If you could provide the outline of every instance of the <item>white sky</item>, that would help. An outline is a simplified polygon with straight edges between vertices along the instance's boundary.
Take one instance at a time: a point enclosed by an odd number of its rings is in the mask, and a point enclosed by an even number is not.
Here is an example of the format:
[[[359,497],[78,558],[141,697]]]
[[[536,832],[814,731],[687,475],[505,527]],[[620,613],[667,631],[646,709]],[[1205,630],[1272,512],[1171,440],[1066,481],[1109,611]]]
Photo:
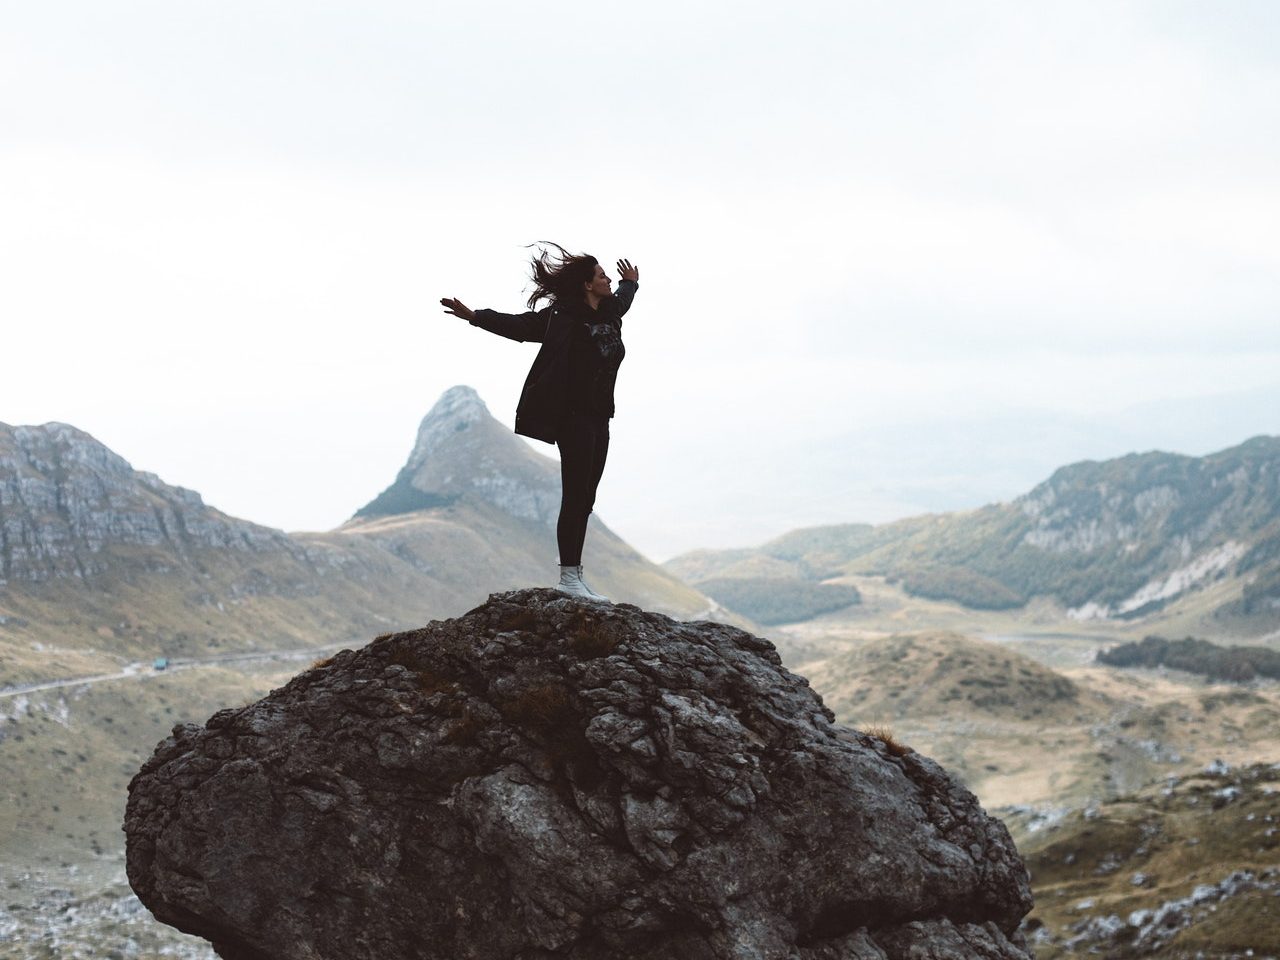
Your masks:
[[[526,244],[544,238],[641,267],[641,289],[627,322],[612,453],[596,509],[617,531],[657,560],[689,547],[747,544],[802,524],[889,519],[927,509],[964,508],[1021,493],[1062,463],[1156,447],[1201,454],[1280,427],[1280,4],[1260,2],[930,2],[366,3],[185,0],[0,3],[0,421],[70,421],[164,480],[196,489],[221,510],[284,529],[332,528],[388,484],[408,454],[418,420],[448,386],[470,383],[508,425],[534,347],[495,339],[439,311],[440,295],[516,312],[526,296]]]

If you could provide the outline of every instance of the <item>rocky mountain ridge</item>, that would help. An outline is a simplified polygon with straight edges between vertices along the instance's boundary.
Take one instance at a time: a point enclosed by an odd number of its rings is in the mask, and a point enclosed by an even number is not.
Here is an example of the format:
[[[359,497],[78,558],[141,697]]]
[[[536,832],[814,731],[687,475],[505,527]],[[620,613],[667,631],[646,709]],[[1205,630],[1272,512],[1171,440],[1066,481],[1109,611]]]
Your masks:
[[[947,600],[978,609],[1016,608],[1037,597],[1051,599],[1075,619],[1134,619],[1149,615],[1223,578],[1237,578],[1238,588],[1218,611],[1223,618],[1256,618],[1264,631],[1280,623],[1280,438],[1258,437],[1232,448],[1201,458],[1162,453],[1135,454],[1104,462],[1087,462],[1064,467],[1020,499],[967,512],[914,518],[877,526],[851,524],[796,530],[750,551],[699,551],[669,560],[666,568],[695,584],[734,577],[789,576],[816,581],[855,575],[884,576],[919,597]]]
[[[39,581],[54,578],[90,578],[105,571],[108,559],[102,552],[109,545],[134,546],[167,554],[179,562],[189,560],[193,552],[202,549],[232,550],[247,553],[270,550],[292,551],[297,557],[306,553],[281,532],[228,516],[207,506],[195,491],[166,484],[153,474],[135,471],[128,462],[84,432],[64,423],[50,423],[40,426],[0,426],[0,581]]]

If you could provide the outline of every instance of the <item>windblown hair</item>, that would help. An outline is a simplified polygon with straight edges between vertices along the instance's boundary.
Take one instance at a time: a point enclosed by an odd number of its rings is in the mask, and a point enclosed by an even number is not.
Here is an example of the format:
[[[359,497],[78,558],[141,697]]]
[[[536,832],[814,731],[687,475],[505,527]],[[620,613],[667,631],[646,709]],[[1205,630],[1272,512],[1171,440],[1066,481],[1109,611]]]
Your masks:
[[[571,254],[562,247],[549,241],[538,241],[559,251],[559,257],[553,256],[549,250],[543,248],[531,261],[531,278],[535,287],[528,300],[529,309],[535,309],[539,300],[549,299],[555,302],[575,302],[585,299],[583,287],[593,279],[598,260],[587,254]]]

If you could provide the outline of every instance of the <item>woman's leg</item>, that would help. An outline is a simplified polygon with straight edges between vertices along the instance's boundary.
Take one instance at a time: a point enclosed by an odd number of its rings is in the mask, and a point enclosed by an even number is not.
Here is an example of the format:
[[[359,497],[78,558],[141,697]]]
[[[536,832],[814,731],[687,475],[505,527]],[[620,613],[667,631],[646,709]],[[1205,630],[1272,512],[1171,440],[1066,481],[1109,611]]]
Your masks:
[[[558,443],[561,459],[562,485],[562,498],[557,527],[557,537],[561,566],[575,566],[580,564],[588,516],[594,502],[594,488],[599,478],[595,462],[595,432],[591,418],[570,413],[561,428]]]
[[[595,422],[592,471],[587,509],[589,515],[593,510],[597,489],[602,476],[608,451],[610,438],[609,431],[609,423],[607,418],[601,418]]]
[[[557,527],[557,535],[561,566],[575,566],[581,564],[581,557],[589,516],[593,509],[597,489],[603,473],[609,445],[608,418],[593,418],[572,414],[567,419],[559,441],[562,470],[562,501]]]

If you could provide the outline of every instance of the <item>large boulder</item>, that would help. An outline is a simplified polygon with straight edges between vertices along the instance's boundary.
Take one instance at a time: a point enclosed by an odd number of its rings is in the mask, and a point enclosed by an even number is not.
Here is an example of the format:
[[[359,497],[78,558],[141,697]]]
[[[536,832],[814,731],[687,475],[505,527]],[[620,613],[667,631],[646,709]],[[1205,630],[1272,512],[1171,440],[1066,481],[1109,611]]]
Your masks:
[[[129,880],[158,919],[209,940],[224,960],[456,960],[460,958],[682,958],[1027,958],[1017,924],[1032,906],[1027,874],[1005,828],[937,764],[890,741],[839,727],[807,682],[784,669],[771,643],[722,623],[678,621],[631,606],[589,603],[541,589],[497,594],[463,617],[384,637],[309,670],[255,704],[176,728],[132,781],[126,817]]]

